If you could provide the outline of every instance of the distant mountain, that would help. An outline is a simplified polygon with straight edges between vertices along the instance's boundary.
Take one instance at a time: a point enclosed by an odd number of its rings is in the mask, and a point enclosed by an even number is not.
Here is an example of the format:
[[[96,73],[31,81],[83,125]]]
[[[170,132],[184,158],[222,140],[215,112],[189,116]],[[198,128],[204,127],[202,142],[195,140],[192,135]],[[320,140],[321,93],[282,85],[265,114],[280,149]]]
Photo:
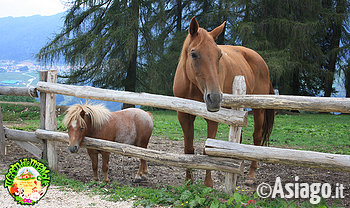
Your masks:
[[[60,13],[52,16],[42,16],[38,15],[27,17],[10,17],[0,18],[0,59],[5,59],[18,61],[29,60],[34,60],[35,54],[39,52],[40,48],[44,46],[48,41],[54,37],[54,34],[59,32],[63,25],[64,17],[65,17],[64,13]]]

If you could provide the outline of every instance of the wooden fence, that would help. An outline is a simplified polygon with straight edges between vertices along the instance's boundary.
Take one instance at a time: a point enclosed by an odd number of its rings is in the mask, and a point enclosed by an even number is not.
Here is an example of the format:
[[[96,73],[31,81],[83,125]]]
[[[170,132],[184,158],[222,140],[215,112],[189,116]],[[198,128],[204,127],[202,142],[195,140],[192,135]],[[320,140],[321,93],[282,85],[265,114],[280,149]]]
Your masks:
[[[229,144],[216,143],[209,139],[207,141],[205,151],[207,155],[195,155],[173,154],[135,147],[129,145],[88,138],[82,143],[83,147],[113,152],[119,154],[141,158],[158,163],[187,168],[227,171],[225,182],[225,191],[232,194],[237,176],[243,172],[243,165],[241,160],[252,160],[293,165],[350,171],[350,156],[344,155],[336,155],[314,152],[271,148],[250,146],[239,144],[241,132],[241,127],[246,126],[247,120],[247,113],[241,108],[257,108],[288,109],[314,111],[350,113],[350,98],[326,98],[295,96],[251,95],[245,95],[245,82],[242,76],[235,77],[232,95],[224,94],[222,106],[233,108],[229,109],[222,108],[219,112],[214,113],[206,111],[205,103],[174,97],[157,95],[145,93],[138,93],[101,89],[92,87],[56,84],[56,71],[40,71],[40,81],[35,88],[12,88],[0,87],[0,95],[14,95],[38,97],[37,92],[40,92],[41,123],[41,129],[34,132],[28,132],[8,129],[3,127],[0,112],[0,128],[5,130],[0,132],[0,151],[3,155],[5,151],[5,138],[12,140],[38,157],[47,158],[51,169],[57,169],[57,163],[56,142],[68,142],[67,134],[55,132],[57,127],[55,110],[56,108],[55,95],[59,94],[73,96],[81,98],[94,99],[143,105],[179,111],[191,114],[222,123],[230,125]],[[287,155],[302,158],[293,161],[286,159]],[[42,145],[42,148],[37,147],[34,143]],[[271,154],[277,150],[278,154]],[[271,153],[266,157],[266,152]],[[337,161],[335,166],[332,161]]]

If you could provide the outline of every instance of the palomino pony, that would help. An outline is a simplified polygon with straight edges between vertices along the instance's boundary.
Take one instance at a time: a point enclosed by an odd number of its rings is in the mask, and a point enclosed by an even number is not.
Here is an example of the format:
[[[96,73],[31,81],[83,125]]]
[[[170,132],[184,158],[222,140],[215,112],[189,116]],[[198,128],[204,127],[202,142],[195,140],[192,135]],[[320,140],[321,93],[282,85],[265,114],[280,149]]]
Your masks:
[[[225,26],[225,22],[211,32],[199,27],[197,20],[193,16],[189,28],[189,33],[185,39],[174,79],[173,91],[175,96],[205,102],[208,111],[215,112],[219,110],[222,100],[222,93],[232,94],[232,86],[235,75],[244,75],[246,83],[247,94],[274,94],[273,88],[270,81],[268,68],[262,57],[253,50],[240,46],[218,45],[214,42],[222,31]],[[261,145],[266,144],[270,135],[272,129],[274,118],[274,110],[253,109],[254,121],[254,131],[253,135],[254,141],[254,145]],[[184,134],[184,150],[185,154],[193,154],[194,150],[193,145],[195,116],[177,111],[178,118]],[[207,123],[207,138],[216,138],[218,123],[206,119]],[[254,184],[255,174],[257,167],[257,162],[252,162],[250,168],[246,183]],[[213,184],[210,171],[207,171],[204,183],[212,188]],[[191,170],[186,170],[186,180],[192,180]]]
[[[102,105],[77,104],[70,107],[66,112],[63,122],[68,128],[69,140],[69,149],[71,153],[76,153],[80,147],[81,143],[85,136],[111,141],[133,145],[140,147],[147,148],[153,129],[153,120],[151,115],[141,109],[131,108],[120,111],[111,112]],[[98,167],[98,153],[102,153],[102,169],[104,176],[103,181],[108,183],[108,167],[110,152],[100,151],[92,149],[87,149],[89,155],[92,163],[93,175],[94,180],[98,181],[98,175],[97,171]],[[140,159],[140,165],[136,176],[133,182],[140,182],[145,179],[143,175],[148,173],[146,160]]]

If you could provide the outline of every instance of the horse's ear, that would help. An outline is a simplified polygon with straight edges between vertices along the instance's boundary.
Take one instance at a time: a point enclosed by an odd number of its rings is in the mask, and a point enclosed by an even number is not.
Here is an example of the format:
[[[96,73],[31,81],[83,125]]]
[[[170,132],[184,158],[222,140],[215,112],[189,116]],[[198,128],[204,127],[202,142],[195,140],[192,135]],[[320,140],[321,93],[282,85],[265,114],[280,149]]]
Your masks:
[[[191,35],[192,36],[196,35],[198,31],[199,27],[199,25],[195,17],[195,15],[191,20],[189,28],[189,32]]]
[[[215,28],[215,29],[210,32],[210,34],[214,39],[215,41],[218,37],[222,32],[225,27],[226,23],[226,21],[224,21],[221,25]]]

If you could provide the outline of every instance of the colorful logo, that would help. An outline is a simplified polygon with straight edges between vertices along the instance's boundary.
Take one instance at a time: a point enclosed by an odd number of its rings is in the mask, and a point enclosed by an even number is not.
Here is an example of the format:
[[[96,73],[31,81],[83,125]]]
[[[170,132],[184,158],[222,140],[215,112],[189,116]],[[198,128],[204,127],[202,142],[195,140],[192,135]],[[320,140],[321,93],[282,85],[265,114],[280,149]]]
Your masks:
[[[8,189],[9,193],[14,199],[18,204],[25,205],[34,205],[45,195],[48,188],[50,184],[51,178],[50,170],[47,166],[35,159],[31,158],[23,158],[18,161],[10,166],[8,172],[5,177],[4,187]]]

